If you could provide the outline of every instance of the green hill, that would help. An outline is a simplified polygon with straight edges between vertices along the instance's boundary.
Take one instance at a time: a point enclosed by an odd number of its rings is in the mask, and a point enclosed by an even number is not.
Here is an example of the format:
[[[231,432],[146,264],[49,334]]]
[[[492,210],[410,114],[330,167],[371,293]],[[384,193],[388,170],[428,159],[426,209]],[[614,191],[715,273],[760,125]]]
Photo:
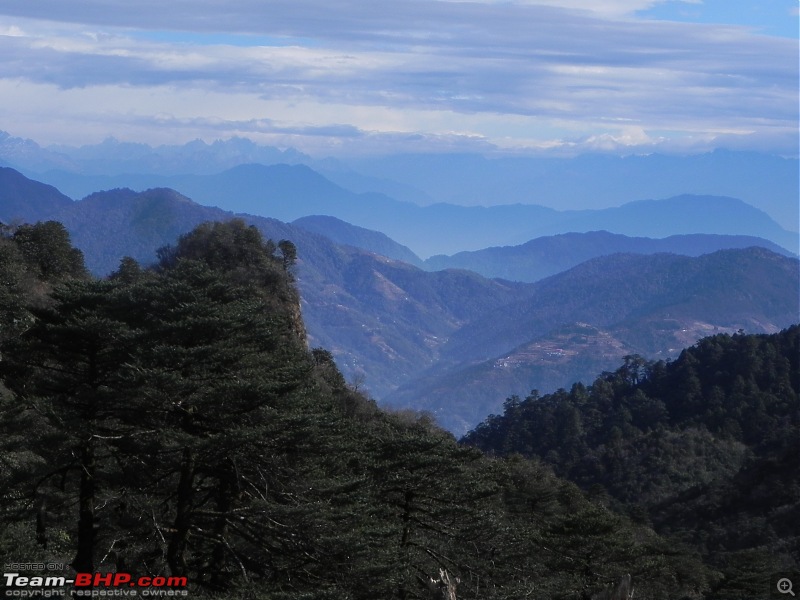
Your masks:
[[[668,537],[697,547],[720,575],[710,598],[764,597],[772,572],[796,570],[800,564],[800,493],[800,479],[796,461],[800,447],[800,324],[778,333],[770,335],[719,335],[703,339],[671,362],[648,362],[636,356],[627,356],[622,367],[599,378],[589,387],[579,385],[549,395],[507,399],[502,416],[492,416],[465,437],[464,442],[501,457],[515,453],[540,459],[596,497],[606,497],[611,504]]]

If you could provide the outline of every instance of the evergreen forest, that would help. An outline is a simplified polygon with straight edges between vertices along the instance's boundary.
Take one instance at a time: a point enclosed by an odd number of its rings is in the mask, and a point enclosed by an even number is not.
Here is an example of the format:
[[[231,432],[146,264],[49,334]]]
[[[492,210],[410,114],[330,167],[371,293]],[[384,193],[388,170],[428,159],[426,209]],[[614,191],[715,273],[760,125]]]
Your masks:
[[[652,362],[637,356],[627,356],[621,368],[603,374],[589,387],[580,384],[541,397],[535,390],[527,398],[511,397],[505,402],[503,415],[492,415],[462,440],[495,456],[518,456],[539,460],[552,467],[556,474],[577,483],[590,497],[671,539],[690,545],[701,553],[703,560],[717,575],[710,598],[756,598],[766,596],[759,584],[775,573],[797,571],[800,561],[800,405],[800,326],[795,325],[775,335],[719,335],[702,339],[675,360]]]
[[[736,599],[768,597],[771,574],[799,567],[800,492],[797,458],[800,454],[800,326],[772,335],[717,336],[702,341],[671,362],[649,362],[631,355],[618,370],[550,395],[507,399],[504,415],[492,416],[460,442],[424,413],[383,410],[344,379],[327,349],[307,347],[294,273],[297,250],[292,242],[266,240],[256,228],[237,220],[202,224],[158,252],[158,264],[146,267],[127,257],[110,277],[90,277],[64,226],[52,221],[3,228],[0,240],[0,555],[5,561],[68,565],[66,573],[117,572],[186,578],[190,596],[262,600],[561,599]]]

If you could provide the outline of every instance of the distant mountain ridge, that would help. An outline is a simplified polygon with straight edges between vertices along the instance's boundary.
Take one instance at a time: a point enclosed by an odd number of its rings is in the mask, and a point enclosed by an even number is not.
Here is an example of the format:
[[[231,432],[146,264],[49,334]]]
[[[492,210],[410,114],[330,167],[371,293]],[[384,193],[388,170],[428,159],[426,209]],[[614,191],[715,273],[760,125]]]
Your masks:
[[[438,204],[427,206],[396,200],[380,193],[354,193],[339,186],[305,165],[271,165],[247,164],[213,175],[190,175],[172,176],[144,175],[106,178],[109,187],[130,187],[141,190],[158,187],[172,188],[200,203],[230,211],[274,218],[288,222],[311,215],[332,216],[356,226],[381,232],[422,257],[483,249],[488,247],[520,244],[537,237],[566,233],[602,230],[629,235],[644,235],[657,238],[683,234],[710,233],[761,237],[796,253],[800,244],[798,234],[783,229],[764,212],[737,199],[708,196],[684,195],[666,199],[631,202],[619,207],[598,210],[562,211],[531,204],[500,205],[487,207]]]
[[[336,243],[351,246],[365,250],[419,267],[423,267],[423,261],[407,247],[399,244],[384,234],[367,229],[351,225],[334,217],[322,216],[310,216],[295,220],[291,224],[327,237]]]
[[[111,137],[97,144],[76,147],[65,145],[56,145],[44,148],[32,140],[18,138],[0,130],[0,158],[19,168],[44,172],[56,170],[68,173],[96,176],[115,175],[126,173],[143,173],[167,175],[186,173],[198,174],[221,171],[241,164],[259,162],[268,164],[312,161],[311,157],[293,149],[281,150],[274,147],[259,145],[248,139],[236,137],[223,141],[219,140],[209,144],[201,140],[196,140],[180,145],[163,145],[155,147],[142,143],[123,142]]]
[[[338,158],[314,158],[290,148],[282,149],[261,145],[239,137],[207,143],[199,139],[180,145],[152,146],[109,138],[98,144],[79,147],[63,145],[44,148],[35,142],[0,132],[0,160],[36,179],[50,183],[76,199],[100,189],[130,187],[139,191],[153,187],[176,187],[167,182],[150,182],[141,188],[128,178],[102,182],[102,176],[117,176],[128,173],[143,175],[214,174],[246,163],[277,164],[305,164],[353,192],[373,192],[422,205],[449,203],[463,205],[536,204],[570,210],[594,209],[626,203],[643,198],[665,198],[685,194],[736,197],[764,211],[785,228],[796,232],[800,215],[797,200],[800,195],[800,169],[797,157],[788,158],[754,152],[722,150],[684,156],[659,154],[623,156],[604,154],[586,154],[574,157],[493,156],[447,153]],[[81,182],[75,175],[94,176]]]
[[[765,212],[750,205],[737,198],[705,195],[684,194],[663,199],[636,200],[620,206],[590,213],[578,214],[560,225],[570,231],[585,231],[589,228],[602,229],[622,234],[661,238],[666,227],[674,229],[674,234],[702,233],[752,235],[770,240],[794,252],[798,246],[798,236],[779,227]]]
[[[571,158],[485,157],[468,154],[431,155],[427,154],[364,158],[353,162],[353,167],[361,172],[402,182],[424,191],[441,202],[471,205],[504,204],[538,204],[572,210],[615,206],[645,198],[667,198],[685,194],[736,197],[768,213],[784,227],[796,232],[800,218],[797,200],[800,195],[800,171],[797,158],[776,157],[753,152],[739,152],[719,149],[708,153],[681,156],[657,154],[622,156],[606,154],[586,154]]]
[[[3,221],[8,223],[18,218],[34,221],[49,218],[49,215],[56,214],[72,205],[72,200],[52,186],[28,179],[16,170],[6,167],[0,167],[0,202],[2,202]]]
[[[461,252],[451,256],[434,256],[424,261],[424,268],[431,270],[454,268],[468,269],[490,278],[501,278],[516,281],[533,282],[566,270],[588,260],[601,256],[618,253],[654,254],[659,253],[670,253],[691,256],[697,256],[725,249],[759,246],[787,256],[792,254],[778,245],[758,237],[711,234],[686,234],[657,239],[642,237],[631,237],[606,231],[591,231],[584,233],[569,233],[536,238],[518,246],[494,247],[472,252]]]

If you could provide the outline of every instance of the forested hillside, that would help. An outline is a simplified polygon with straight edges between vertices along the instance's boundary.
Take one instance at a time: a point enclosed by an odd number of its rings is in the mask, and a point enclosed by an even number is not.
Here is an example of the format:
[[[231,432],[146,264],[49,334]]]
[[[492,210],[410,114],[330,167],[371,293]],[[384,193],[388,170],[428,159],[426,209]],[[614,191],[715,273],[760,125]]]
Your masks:
[[[775,572],[800,567],[800,472],[796,466],[800,450],[800,328],[797,324],[775,335],[719,335],[703,339],[671,362],[649,362],[637,356],[629,356],[618,370],[604,374],[589,387],[581,385],[540,397],[534,392],[528,398],[510,397],[501,416],[492,416],[464,438],[465,442],[498,456],[518,454],[543,460],[558,474],[576,482],[594,498],[605,498],[610,505],[655,528],[659,533],[695,546],[723,577],[714,586],[713,598],[763,598],[757,586]]]
[[[526,393],[535,387],[545,394],[579,381],[589,384],[600,372],[616,368],[626,354],[637,354],[662,360],[674,356],[700,338],[719,332],[733,333],[739,330],[771,334],[800,320],[800,271],[797,259],[778,255],[762,248],[717,251],[697,258],[667,254],[645,255],[619,254],[595,259],[531,285],[527,297],[477,316],[453,333],[441,349],[441,360],[432,369],[382,399],[394,406],[412,406],[433,412],[445,427],[462,435],[489,414],[500,410],[504,397]]]
[[[695,258],[668,254],[645,255],[621,254],[593,259],[565,272],[536,283],[527,297],[471,323],[452,336],[445,351],[455,360],[489,359],[562,325],[578,321],[605,328],[615,328],[623,340],[637,346],[642,354],[682,348],[704,336],[699,335],[688,343],[679,343],[681,330],[708,324],[719,327],[734,327],[753,332],[773,332],[796,322],[800,314],[800,271],[797,259],[781,256],[762,248],[748,248],[737,250],[723,250]]]
[[[126,258],[109,279],[91,279],[59,223],[47,223],[7,230],[1,241],[3,278],[0,422],[0,553],[10,561],[69,564],[72,572],[102,571],[186,577],[191,591],[226,598],[261,598],[270,600],[442,598],[446,592],[461,598],[590,598],[633,583],[637,598],[701,597],[715,579],[689,547],[678,547],[581,493],[537,461],[486,458],[476,450],[464,447],[422,415],[386,413],[346,385],[327,351],[305,347],[292,277],[294,246],[264,240],[255,228],[235,222],[203,225],[159,253],[160,264],[149,270]]]

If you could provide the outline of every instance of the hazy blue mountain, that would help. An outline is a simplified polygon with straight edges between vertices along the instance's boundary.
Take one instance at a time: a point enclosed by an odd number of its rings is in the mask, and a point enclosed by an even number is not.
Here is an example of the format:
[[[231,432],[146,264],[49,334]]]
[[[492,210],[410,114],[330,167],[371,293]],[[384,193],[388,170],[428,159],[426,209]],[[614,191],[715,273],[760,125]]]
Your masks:
[[[423,206],[437,203],[437,201],[425,192],[412,186],[389,179],[364,175],[348,169],[337,163],[330,167],[322,161],[316,161],[307,164],[337,185],[356,193],[379,193],[401,201],[408,202]]]
[[[214,173],[243,164],[254,163],[274,164],[279,163],[294,163],[311,161],[310,157],[293,149],[281,150],[274,147],[260,145],[248,139],[236,137],[228,140],[219,140],[209,144],[199,139],[180,145],[163,145],[155,147],[140,143],[122,142],[113,138],[109,138],[98,144],[75,147],[61,145],[49,147],[46,151],[68,157],[73,165],[68,171],[89,175],[112,175],[128,173],[160,174],[165,175]]]
[[[54,187],[35,181],[30,180],[14,169],[0,166],[0,221],[7,224],[19,221],[36,222],[69,207],[73,204],[72,200]]]
[[[171,186],[202,204],[218,206],[228,210],[291,221],[301,217],[313,215],[326,215],[335,216],[358,225],[353,219],[358,213],[374,210],[380,213],[393,210],[400,206],[413,210],[419,208],[412,204],[400,202],[379,194],[356,194],[337,185],[307,166],[282,164],[272,165],[249,164],[238,166],[214,175],[173,177],[168,180]]]
[[[4,131],[0,131],[0,159],[8,166],[24,171],[41,172],[54,169],[69,170],[77,166],[66,156],[43,148],[32,140],[15,137]]]
[[[363,385],[378,399],[437,363],[443,346],[452,334],[472,319],[527,295],[528,287],[486,279],[467,271],[425,272],[410,265],[359,251],[345,249],[327,257],[325,266],[301,266],[299,273],[304,318],[314,344],[322,345],[334,352],[337,362],[349,377],[363,378]]]
[[[162,175],[154,174],[129,173],[114,175],[97,175],[77,174],[64,170],[50,170],[43,173],[38,173],[30,170],[20,169],[26,176],[39,181],[43,181],[55,187],[74,200],[79,200],[98,191],[121,189],[129,189],[140,192],[148,189],[163,188],[168,187],[169,178]]]
[[[491,209],[480,207],[462,207],[440,204],[424,207],[408,202],[402,202],[378,193],[357,194],[338,186],[305,165],[267,165],[249,164],[236,167],[214,175],[188,175],[176,176],[138,175],[106,177],[77,176],[80,189],[104,189],[127,187],[139,191],[155,187],[170,187],[200,203],[239,213],[245,213],[290,221],[313,215],[333,216],[357,226],[382,232],[418,254],[426,255],[487,247],[526,235],[531,223],[554,223],[562,216],[557,211],[538,206],[495,207]],[[69,190],[76,180],[76,176],[62,172],[45,174],[47,181]],[[73,187],[71,196],[78,197]]]
[[[796,253],[798,248],[798,234],[783,229],[764,212],[736,198],[685,194],[666,199],[633,201],[619,207],[579,214],[565,220],[560,225],[570,231],[585,231],[591,228],[607,230],[631,236],[638,235],[648,237],[667,237],[663,234],[671,229],[673,233],[703,233],[749,235],[768,239]]]
[[[157,188],[141,192],[123,189],[100,192],[91,195],[50,217],[62,222],[70,232],[74,244],[84,252],[87,267],[95,274],[106,274],[118,269],[121,258],[130,256],[145,264],[154,263],[156,249],[176,240],[179,235],[188,231],[204,221],[231,219],[233,214],[215,208],[200,206],[173,190],[165,188]]]
[[[402,202],[377,193],[356,194],[336,185],[318,173],[303,165],[243,165],[219,174],[206,176],[138,177],[140,186],[170,187],[205,205],[289,221],[308,215],[333,216],[357,226],[382,232],[421,256],[483,249],[491,246],[520,244],[534,238],[562,233],[605,230],[628,235],[644,235],[657,238],[683,234],[711,233],[762,237],[796,253],[798,246],[798,235],[781,228],[763,212],[737,199],[686,195],[664,200],[639,201],[608,209],[587,211],[558,211],[537,205],[506,205],[487,207],[469,207],[441,204],[422,207],[409,202]]]
[[[328,197],[339,202],[353,194],[340,188],[306,166],[289,164],[267,165],[248,163],[210,174],[167,174],[147,172],[136,172],[113,174],[88,174],[54,170],[39,174],[26,173],[32,177],[54,185],[75,199],[79,199],[98,190],[128,188],[138,191],[155,188],[171,188],[196,199],[199,203],[239,211],[253,210],[265,212],[270,210],[285,218],[297,218],[305,215],[306,204]],[[300,203],[299,210],[281,206],[282,200]]]
[[[600,372],[619,364],[624,355],[638,353],[651,358],[669,358],[704,336],[720,332],[774,332],[800,321],[800,261],[759,248],[721,251],[698,257],[618,254],[591,260],[570,270],[533,284],[532,293],[526,298],[493,311],[457,330],[442,349],[442,360],[426,374],[384,398],[386,402],[399,406],[411,405],[432,411],[443,425],[460,432],[475,425],[486,414],[499,411],[504,399],[512,394],[526,395],[533,388],[547,393],[577,381],[591,382]]]
[[[800,167],[797,159],[752,152],[717,150],[711,153],[678,156],[657,154],[626,157],[607,154],[587,154],[574,157],[487,157],[476,154],[408,154],[345,159],[313,158],[295,150],[262,146],[242,137],[208,143],[198,140],[181,145],[151,146],[108,139],[98,144],[76,147],[62,145],[43,148],[35,142],[0,132],[0,160],[77,198],[103,188],[128,187],[141,191],[150,187],[176,187],[165,181],[151,182],[141,188],[124,179],[111,185],[93,185],[75,175],[111,176],[135,172],[142,175],[214,174],[243,164],[305,164],[323,173],[339,185],[358,193],[374,192],[423,205],[445,203],[462,205],[537,204],[561,210],[600,209],[646,198],[664,198],[686,194],[736,197],[766,212],[784,228],[796,232],[800,219]]]
[[[499,158],[488,158],[481,155],[468,153],[442,153],[428,154],[422,153],[367,157],[352,160],[351,163],[358,172],[403,182],[425,191],[440,202],[451,203],[466,203],[474,205],[525,203],[538,203],[542,198],[537,199],[530,183],[562,165],[571,163],[571,159],[554,157],[546,158],[513,157]]]
[[[472,322],[451,337],[445,352],[453,361],[486,360],[548,332],[562,324],[581,322],[604,328],[621,325],[631,318],[641,319],[655,314],[684,328],[684,320],[724,327],[741,327],[748,331],[773,331],[800,320],[800,304],[798,276],[798,260],[776,254],[760,247],[735,250],[724,250],[696,257],[661,254],[648,255],[618,254],[593,259],[564,272],[532,284],[534,292],[529,298]],[[643,339],[632,344],[650,353],[660,344]],[[669,325],[661,341],[670,339],[672,325]],[[667,347],[678,349],[688,344],[675,343]],[[630,325],[631,332],[637,332],[636,325]],[[650,330],[646,338],[657,335]]]
[[[351,246],[407,263],[422,268],[422,260],[408,248],[396,242],[382,233],[352,225],[334,217],[322,216],[316,216],[302,217],[292,222],[293,225],[325,236],[338,244]]]
[[[451,271],[432,274],[404,263],[357,249],[340,246],[323,236],[274,219],[242,215],[272,240],[291,239],[298,248],[297,278],[301,292],[303,314],[312,346],[323,345],[332,351],[349,379],[366,373],[365,384],[378,399],[439,360],[439,350],[452,333],[468,321],[491,309],[524,297],[529,286],[488,280],[474,273]],[[10,220],[8,214],[20,221],[58,219],[70,230],[74,244],[84,252],[87,266],[99,276],[115,270],[123,256],[131,256],[148,265],[156,259],[155,249],[174,242],[178,235],[207,220],[228,220],[235,215],[217,208],[201,206],[173,190],[161,188],[138,192],[127,189],[99,192],[75,203],[62,195],[54,206],[47,196],[56,190],[13,172],[2,181],[12,181],[28,201],[18,206],[4,200],[13,196],[0,185],[0,220]]]
[[[475,155],[455,154],[425,154],[363,158],[350,164],[361,173],[390,179],[411,185],[444,202],[475,205],[531,203],[564,209],[598,209],[646,198],[663,198],[685,194],[728,196],[738,198],[766,212],[785,228],[797,231],[800,210],[797,200],[800,195],[800,169],[797,158],[786,158],[758,153],[718,150],[706,154],[678,156],[657,154],[624,157],[605,154],[588,154],[570,158],[507,157],[490,159]]]
[[[139,191],[156,187],[170,187],[204,205],[288,221],[311,215],[333,216],[357,226],[382,232],[422,257],[483,249],[489,247],[521,244],[534,238],[562,233],[606,230],[627,235],[660,238],[678,234],[711,233],[762,237],[794,252],[798,252],[798,235],[782,228],[764,212],[737,199],[712,196],[684,195],[668,199],[631,202],[615,208],[573,211],[561,211],[534,204],[508,204],[486,207],[438,203],[425,206],[398,200],[377,192],[355,193],[336,184],[308,166],[297,164],[245,164],[217,173],[205,175],[161,175],[153,174],[98,176],[75,175],[64,171],[47,173],[38,178],[65,190],[71,197],[79,198],[82,191],[126,187]],[[487,163],[486,159],[470,157],[469,162]],[[487,198],[487,204],[501,202],[498,197]],[[515,180],[503,180],[502,185],[511,185]]]
[[[591,381],[600,373],[617,367],[626,355],[635,354],[636,350],[607,330],[579,322],[560,326],[528,343],[522,344],[492,359],[457,365],[449,368],[439,365],[398,389],[384,398],[386,404],[398,407],[413,407],[431,412],[440,424],[458,435],[463,435],[488,415],[500,412],[504,400],[513,395],[525,396],[535,388],[543,393],[566,387],[577,381]]]
[[[657,154],[624,157],[606,154],[587,154],[574,157],[486,157],[475,154],[409,154],[346,159],[312,158],[291,148],[283,150],[238,138],[208,143],[198,140],[181,145],[151,146],[108,139],[99,144],[77,147],[63,145],[44,148],[33,142],[0,131],[0,160],[39,180],[54,185],[75,199],[100,189],[127,187],[141,191],[151,187],[176,187],[166,181],[151,181],[142,188],[123,178],[108,185],[91,185],[93,181],[80,179],[79,175],[110,176],[133,173],[141,175],[213,174],[243,164],[305,164],[321,172],[341,186],[357,193],[375,192],[418,204],[449,203],[462,205],[537,204],[561,210],[600,209],[646,198],[663,198],[686,194],[736,197],[766,212],[784,228],[796,232],[800,221],[800,167],[797,159],[752,152],[717,150],[710,153],[678,156]]]
[[[744,248],[754,246],[763,247],[780,254],[791,255],[788,251],[773,243],[758,237],[709,234],[692,234],[672,236],[660,239],[633,237],[601,231],[582,233],[569,233],[537,238],[517,246],[493,247],[471,252],[461,252],[451,256],[437,255],[424,261],[424,269],[435,270],[451,268],[468,269],[490,278],[501,278],[516,281],[533,282],[566,270],[590,259],[616,253],[652,254],[665,252],[690,256],[697,256],[723,249]]]

